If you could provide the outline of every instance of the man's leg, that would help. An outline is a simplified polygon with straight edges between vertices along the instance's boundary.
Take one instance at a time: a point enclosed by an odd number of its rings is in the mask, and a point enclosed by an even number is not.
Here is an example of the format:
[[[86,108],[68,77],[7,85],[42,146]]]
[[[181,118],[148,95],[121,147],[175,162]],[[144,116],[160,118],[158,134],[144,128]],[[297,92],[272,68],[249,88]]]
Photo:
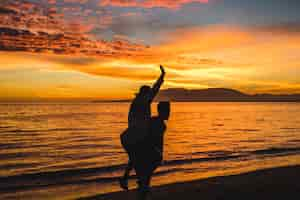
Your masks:
[[[147,176],[143,175],[143,176],[138,175],[138,182],[137,180],[138,186],[138,200],[145,200],[149,192],[149,183],[148,179],[149,180]]]
[[[145,200],[149,194],[150,192],[150,187],[151,173],[147,165],[143,165],[138,167],[137,167],[136,171],[138,179],[138,200]]]

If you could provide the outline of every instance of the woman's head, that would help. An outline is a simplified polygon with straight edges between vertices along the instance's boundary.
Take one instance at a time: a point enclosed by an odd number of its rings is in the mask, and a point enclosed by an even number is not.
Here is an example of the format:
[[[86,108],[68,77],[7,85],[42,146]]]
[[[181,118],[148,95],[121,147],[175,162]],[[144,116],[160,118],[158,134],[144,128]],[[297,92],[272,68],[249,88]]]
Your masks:
[[[149,97],[151,94],[151,87],[146,85],[145,85],[141,87],[140,86],[139,93],[136,95],[141,96],[146,98]]]
[[[159,117],[163,119],[163,120],[167,120],[169,119],[170,111],[170,102],[165,101],[163,102],[159,102],[157,106]]]

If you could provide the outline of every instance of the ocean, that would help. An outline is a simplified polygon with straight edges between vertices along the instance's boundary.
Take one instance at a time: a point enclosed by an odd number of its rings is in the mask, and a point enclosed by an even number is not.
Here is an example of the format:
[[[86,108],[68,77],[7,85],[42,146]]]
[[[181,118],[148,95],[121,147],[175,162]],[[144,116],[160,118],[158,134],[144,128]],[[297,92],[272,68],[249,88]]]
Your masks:
[[[120,190],[117,180],[127,162],[127,157],[120,145],[119,136],[127,126],[127,115],[130,103],[0,103],[0,199],[70,199],[107,193]],[[172,103],[170,119],[167,123],[167,130],[165,134],[164,163],[157,171],[152,180],[154,186],[224,175],[237,174],[244,172],[281,166],[300,165],[300,103],[224,103],[205,102],[201,103]],[[130,189],[137,187],[133,176],[130,182]],[[155,102],[152,108],[153,115],[157,115]]]

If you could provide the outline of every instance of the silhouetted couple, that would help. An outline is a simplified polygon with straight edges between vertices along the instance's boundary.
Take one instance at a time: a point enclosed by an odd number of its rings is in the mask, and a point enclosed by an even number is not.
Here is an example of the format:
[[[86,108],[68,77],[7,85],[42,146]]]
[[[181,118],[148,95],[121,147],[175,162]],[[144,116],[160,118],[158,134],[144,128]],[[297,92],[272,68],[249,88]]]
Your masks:
[[[157,106],[158,116],[151,117],[151,105],[161,86],[164,80],[165,73],[164,68],[160,65],[161,75],[152,88],[148,86],[142,86],[131,104],[128,119],[128,127],[121,135],[121,142],[128,155],[129,159],[124,175],[120,180],[120,185],[124,190],[128,190],[128,180],[130,171],[134,169],[136,173],[138,181],[138,199],[141,200],[146,199],[147,194],[149,193],[151,177],[156,168],[160,165],[163,159],[163,135],[166,129],[165,120],[168,120],[170,112],[170,102],[159,102]]]

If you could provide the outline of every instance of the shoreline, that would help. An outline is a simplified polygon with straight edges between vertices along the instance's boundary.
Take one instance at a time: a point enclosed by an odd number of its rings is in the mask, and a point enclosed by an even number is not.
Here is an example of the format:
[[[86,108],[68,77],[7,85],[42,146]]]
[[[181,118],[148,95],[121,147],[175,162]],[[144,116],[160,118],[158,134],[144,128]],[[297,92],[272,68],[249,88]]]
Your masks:
[[[152,187],[152,199],[159,200],[178,200],[183,199],[190,200],[203,199],[201,200],[222,199],[254,199],[298,199],[300,196],[300,165],[294,165],[296,166],[281,167],[259,170],[235,175],[221,176],[198,180],[188,182],[176,183],[160,186]],[[78,199],[85,200],[135,200],[136,190],[132,190],[128,192],[117,192],[80,198]]]

